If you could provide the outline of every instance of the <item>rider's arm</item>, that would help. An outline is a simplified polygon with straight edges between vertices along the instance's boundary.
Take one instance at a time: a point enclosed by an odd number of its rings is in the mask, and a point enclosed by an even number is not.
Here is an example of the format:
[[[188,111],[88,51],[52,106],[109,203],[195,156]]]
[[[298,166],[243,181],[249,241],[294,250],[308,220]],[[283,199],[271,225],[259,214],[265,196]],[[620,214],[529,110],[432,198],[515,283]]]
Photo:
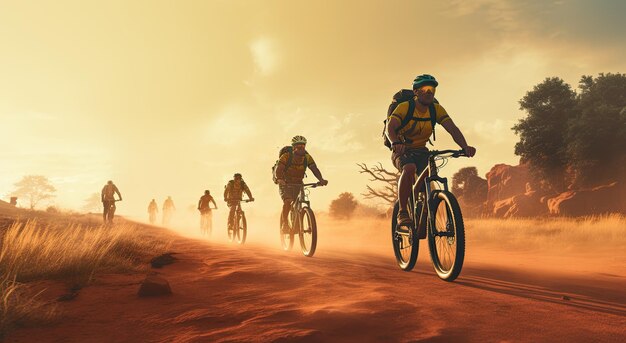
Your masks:
[[[456,143],[471,157],[474,154],[475,150],[473,147],[469,147],[464,137],[464,136],[460,130],[455,124],[451,118],[450,119],[443,121],[441,124],[451,136]],[[467,151],[472,150],[474,151]]]
[[[119,198],[119,200],[122,200],[122,197],[120,192],[118,188],[115,186],[114,190],[117,194]]]
[[[213,199],[211,196],[210,201],[213,202],[215,208],[217,208],[217,205],[214,199]]]
[[[229,193],[230,193],[230,183],[228,183],[225,188],[224,194],[224,198],[226,202],[227,201]]]
[[[245,186],[244,190],[246,193],[249,199],[253,199],[253,197],[249,188],[246,183]]]
[[[105,192],[106,186],[102,189],[101,194],[101,202],[104,202],[105,200]]]
[[[201,200],[199,200],[197,209],[200,209],[201,208],[202,198],[199,199]]]
[[[393,116],[391,116],[387,122],[386,129],[386,134],[388,138],[391,143],[397,142],[401,142],[400,141],[397,131],[401,124],[401,122],[397,117]]]
[[[319,169],[316,164],[314,164],[307,167],[312,171],[315,176],[319,181],[323,181],[324,179],[322,175],[320,170]]]

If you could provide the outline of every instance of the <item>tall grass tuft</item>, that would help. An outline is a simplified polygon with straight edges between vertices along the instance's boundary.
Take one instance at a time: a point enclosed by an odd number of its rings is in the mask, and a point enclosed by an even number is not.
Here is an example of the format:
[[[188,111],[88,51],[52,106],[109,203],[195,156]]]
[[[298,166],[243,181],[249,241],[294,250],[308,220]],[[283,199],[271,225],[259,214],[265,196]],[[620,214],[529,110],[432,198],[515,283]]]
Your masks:
[[[24,283],[39,280],[59,280],[75,285],[84,285],[90,281],[96,272],[120,272],[135,271],[147,267],[147,259],[164,252],[169,248],[169,243],[160,238],[148,234],[129,224],[124,224],[111,227],[84,228],[77,224],[68,225],[62,222],[39,225],[36,219],[24,222],[16,222],[0,235],[0,340],[10,327],[21,322],[30,323],[54,317],[55,307],[40,301],[38,295],[29,294]]]
[[[71,280],[75,282],[88,282],[95,271],[118,272],[137,270],[139,261],[149,256],[164,252],[168,246],[166,242],[146,235],[132,225],[127,224],[110,227],[102,227],[86,229],[76,224],[65,227],[52,224],[40,227],[36,221],[15,222],[4,234],[0,247],[0,275],[16,275],[18,281],[24,282],[43,279],[52,279]]]
[[[8,275],[5,275],[0,278],[0,342],[12,326],[19,324],[31,324],[48,322],[56,316],[57,310],[56,306],[39,301],[39,294],[34,295],[26,293],[23,285],[18,283]]]

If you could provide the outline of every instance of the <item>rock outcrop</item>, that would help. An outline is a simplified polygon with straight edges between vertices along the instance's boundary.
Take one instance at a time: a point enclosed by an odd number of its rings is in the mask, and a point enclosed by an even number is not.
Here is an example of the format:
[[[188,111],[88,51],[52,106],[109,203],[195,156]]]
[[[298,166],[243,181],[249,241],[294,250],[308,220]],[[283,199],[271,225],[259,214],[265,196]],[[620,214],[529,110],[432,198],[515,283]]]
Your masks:
[[[142,283],[138,292],[138,296],[143,297],[150,297],[163,296],[172,294],[172,292],[168,281],[160,276],[151,274],[147,276],[145,280]]]
[[[610,184],[589,189],[567,191],[547,200],[548,209],[550,214],[564,216],[580,216],[601,214],[608,213],[619,213],[626,214],[626,209],[624,205],[623,193],[622,188],[616,181]]]

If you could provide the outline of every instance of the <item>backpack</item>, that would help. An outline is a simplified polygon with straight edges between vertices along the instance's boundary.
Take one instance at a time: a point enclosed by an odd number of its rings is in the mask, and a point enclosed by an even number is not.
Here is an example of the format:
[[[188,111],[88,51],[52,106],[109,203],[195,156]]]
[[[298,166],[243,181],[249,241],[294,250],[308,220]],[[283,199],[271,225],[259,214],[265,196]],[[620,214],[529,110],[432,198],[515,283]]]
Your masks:
[[[272,168],[272,178],[274,183],[278,185],[278,177],[276,174],[277,169],[279,162],[280,156],[281,156],[286,153],[289,153],[289,157],[287,163],[285,167],[285,171],[291,166],[293,159],[293,147],[291,146],[285,146],[279,150],[279,158],[275,163]],[[305,157],[303,162],[305,170],[308,166],[308,160],[305,155]]]
[[[410,120],[415,119],[418,121],[426,121],[430,120],[433,132],[433,138],[435,141],[436,110],[434,104],[439,103],[436,98],[429,108],[430,118],[414,118],[413,116],[416,104],[414,97],[415,95],[413,91],[409,89],[403,89],[394,94],[392,102],[389,106],[387,116],[383,122],[384,124],[382,132],[383,140],[384,145],[391,150],[391,143],[386,134],[386,128],[387,122],[395,109],[400,103],[407,102],[409,103],[408,113],[402,121],[400,126],[398,127],[398,131],[406,126]]]

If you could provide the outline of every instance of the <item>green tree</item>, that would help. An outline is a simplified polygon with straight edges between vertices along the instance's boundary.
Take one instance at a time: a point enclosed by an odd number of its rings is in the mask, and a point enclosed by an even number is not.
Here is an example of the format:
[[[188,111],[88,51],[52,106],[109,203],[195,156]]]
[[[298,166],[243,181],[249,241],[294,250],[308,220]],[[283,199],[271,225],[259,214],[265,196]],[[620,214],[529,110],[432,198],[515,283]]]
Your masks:
[[[463,197],[465,201],[475,204],[481,203],[487,200],[487,194],[488,190],[487,181],[479,176],[478,175],[477,167],[464,167],[455,173],[452,178],[452,192],[459,197]]]
[[[558,191],[565,190],[566,186],[564,171],[568,164],[566,144],[568,119],[578,117],[576,93],[561,78],[548,78],[528,92],[520,101],[520,108],[529,114],[512,128],[520,136],[520,140],[515,146],[515,154],[521,156],[522,160],[529,163],[534,177],[545,180],[548,185]]]
[[[349,219],[353,214],[358,204],[353,194],[348,192],[344,192],[339,195],[337,199],[333,200],[330,205],[330,216],[339,219]]]
[[[569,119],[566,138],[567,144],[566,150],[569,161],[569,171],[572,176],[574,186],[579,187],[596,185],[610,181],[626,174],[626,154],[624,148],[626,141],[626,74],[601,74],[596,78],[589,76],[583,76],[579,84],[580,92],[578,99],[578,117]]]
[[[55,187],[50,182],[47,177],[39,175],[28,175],[23,177],[20,181],[14,184],[16,188],[12,195],[18,197],[24,197],[28,199],[30,204],[30,209],[34,209],[40,201],[54,197]]]

